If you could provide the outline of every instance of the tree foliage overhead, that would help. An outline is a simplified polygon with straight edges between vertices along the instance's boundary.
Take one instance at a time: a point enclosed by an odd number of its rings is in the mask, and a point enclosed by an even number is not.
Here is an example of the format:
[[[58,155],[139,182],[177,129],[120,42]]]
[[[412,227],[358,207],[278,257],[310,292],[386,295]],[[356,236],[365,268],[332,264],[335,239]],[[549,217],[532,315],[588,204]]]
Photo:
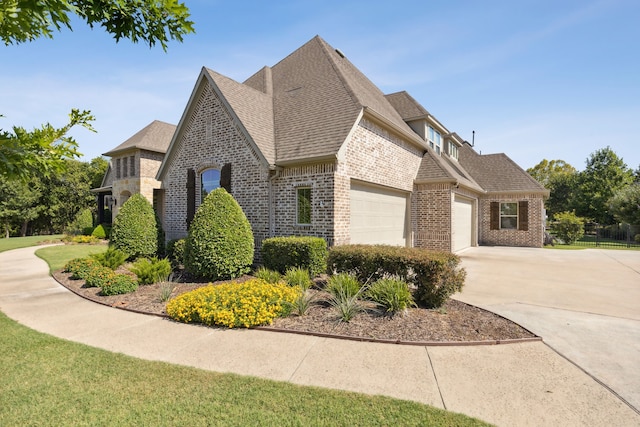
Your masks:
[[[53,33],[65,27],[72,30],[71,19],[74,15],[85,21],[90,27],[101,26],[118,41],[124,37],[135,43],[142,42],[152,47],[158,42],[166,52],[170,39],[182,42],[184,35],[194,32],[193,22],[189,20],[190,14],[185,4],[175,0],[3,0],[0,4],[0,38],[7,45],[32,41],[42,37],[53,38]]]
[[[87,111],[80,111],[74,108],[69,115],[69,123],[59,129],[48,123],[29,132],[22,127],[14,126],[12,132],[0,130],[0,176],[6,179],[20,179],[25,181],[34,176],[42,176],[47,177],[63,171],[66,166],[65,159],[71,159],[81,156],[77,149],[78,145],[74,138],[67,134],[74,126],[80,126],[95,132],[91,124],[96,119]]]
[[[622,222],[636,225],[640,225],[640,183],[634,183],[634,184],[627,186],[616,192],[610,202],[610,209],[615,218]]]

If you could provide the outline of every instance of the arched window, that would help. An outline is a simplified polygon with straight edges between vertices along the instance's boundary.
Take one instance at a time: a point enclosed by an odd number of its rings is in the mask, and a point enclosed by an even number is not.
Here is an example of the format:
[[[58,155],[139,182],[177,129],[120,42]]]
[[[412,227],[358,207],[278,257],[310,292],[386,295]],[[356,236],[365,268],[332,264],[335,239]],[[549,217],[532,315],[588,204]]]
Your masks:
[[[201,172],[200,189],[201,187],[201,202],[204,201],[205,197],[212,191],[220,187],[220,170],[216,169],[207,169]]]

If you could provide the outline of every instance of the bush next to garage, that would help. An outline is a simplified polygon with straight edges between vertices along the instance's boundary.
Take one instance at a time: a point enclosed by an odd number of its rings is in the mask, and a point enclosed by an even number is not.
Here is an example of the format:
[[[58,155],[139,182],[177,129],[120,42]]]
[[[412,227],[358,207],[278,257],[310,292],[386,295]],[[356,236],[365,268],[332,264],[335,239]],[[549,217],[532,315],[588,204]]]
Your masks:
[[[333,247],[329,252],[327,263],[329,274],[335,273],[346,272],[354,274],[359,280],[365,283],[372,283],[382,278],[395,276],[411,284],[416,302],[423,306],[430,308],[440,307],[451,295],[462,290],[466,274],[465,270],[459,266],[460,258],[452,253],[416,248],[397,247],[382,245],[346,245]]]
[[[263,263],[266,268],[277,271],[284,275],[291,268],[302,268],[308,270],[310,275],[314,277],[322,273],[326,270],[327,251],[327,243],[323,238],[306,236],[290,236],[286,237],[277,237],[265,239],[262,244],[262,253]]]

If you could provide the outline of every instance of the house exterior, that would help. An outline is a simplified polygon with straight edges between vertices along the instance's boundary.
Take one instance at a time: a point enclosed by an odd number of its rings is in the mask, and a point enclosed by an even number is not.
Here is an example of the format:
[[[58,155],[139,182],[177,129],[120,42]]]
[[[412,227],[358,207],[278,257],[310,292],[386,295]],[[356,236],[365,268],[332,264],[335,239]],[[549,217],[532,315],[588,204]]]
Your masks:
[[[208,192],[217,187],[225,187],[240,204],[252,226],[257,250],[266,237],[288,235],[307,235],[324,237],[330,245],[357,243],[375,243],[429,248],[455,252],[479,244],[540,247],[543,243],[544,199],[549,193],[504,154],[479,155],[467,142],[449,130],[406,92],[385,95],[340,52],[317,36],[272,67],[265,67],[241,83],[206,68],[202,70],[158,172],[157,179],[161,186],[157,193],[167,239],[184,238],[195,211]]]
[[[113,149],[102,155],[112,157],[100,188],[91,190],[97,194],[99,223],[105,222],[105,213],[107,209],[111,210],[113,218],[118,213],[119,209],[133,194],[140,193],[156,206],[158,213],[162,216],[161,207],[154,203],[157,190],[161,188],[161,183],[155,178],[158,171],[176,128],[175,125],[155,120],[124,142]]]

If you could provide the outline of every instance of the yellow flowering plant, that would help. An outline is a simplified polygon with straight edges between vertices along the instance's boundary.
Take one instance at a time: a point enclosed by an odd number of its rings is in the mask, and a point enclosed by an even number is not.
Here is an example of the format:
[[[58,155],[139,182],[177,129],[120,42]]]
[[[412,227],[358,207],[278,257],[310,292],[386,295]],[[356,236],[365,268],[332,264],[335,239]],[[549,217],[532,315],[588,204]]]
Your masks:
[[[242,283],[234,282],[216,286],[210,285],[180,295],[170,300],[167,304],[166,310],[168,315],[175,320],[186,323],[201,323],[207,325],[226,326],[230,328],[239,327],[248,328],[254,326],[271,324],[276,317],[282,317],[288,315],[294,302],[299,296],[301,290],[281,283],[272,284],[260,279],[252,279]]]

